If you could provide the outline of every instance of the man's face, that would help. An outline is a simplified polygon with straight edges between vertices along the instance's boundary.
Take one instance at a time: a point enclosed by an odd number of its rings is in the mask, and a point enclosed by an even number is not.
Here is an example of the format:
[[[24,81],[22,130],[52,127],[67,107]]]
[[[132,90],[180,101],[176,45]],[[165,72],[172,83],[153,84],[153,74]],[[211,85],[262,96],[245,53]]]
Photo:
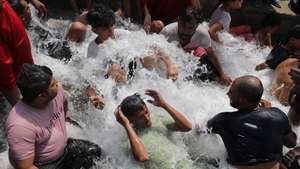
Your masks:
[[[227,94],[230,100],[230,102],[231,106],[235,108],[239,108],[240,106],[240,102],[238,93],[237,88],[238,85],[236,79],[232,84]]]
[[[111,27],[100,27],[94,28],[92,29],[94,33],[95,33],[99,36],[102,41],[106,41],[107,39],[115,37],[114,36],[114,31],[115,27],[113,26],[109,26]]]
[[[130,122],[134,125],[134,127],[138,129],[143,128],[148,128],[152,126],[152,124],[149,110],[148,109],[145,105],[142,111],[136,113],[136,116],[130,117],[128,118]]]
[[[46,92],[45,91],[46,101],[47,101],[49,102],[56,97],[58,89],[58,81],[54,78],[52,76],[51,82]]]
[[[287,46],[288,45],[294,52],[299,51],[300,51],[300,38],[296,38],[292,37],[290,38],[289,38]]]
[[[189,22],[184,22],[180,21],[180,19],[179,18],[178,25],[178,31],[179,41],[180,43],[183,47],[189,43],[192,37],[196,31],[198,24],[196,20]]]

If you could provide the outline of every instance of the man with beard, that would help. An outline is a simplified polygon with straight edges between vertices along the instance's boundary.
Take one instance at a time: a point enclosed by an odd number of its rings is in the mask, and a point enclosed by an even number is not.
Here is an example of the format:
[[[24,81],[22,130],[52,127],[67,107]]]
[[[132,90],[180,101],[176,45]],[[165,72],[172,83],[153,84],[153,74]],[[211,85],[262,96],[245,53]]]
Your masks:
[[[282,156],[282,149],[283,145],[291,148],[296,145],[296,135],[291,129],[288,118],[282,111],[277,108],[264,108],[260,106],[260,103],[263,92],[263,86],[260,80],[253,76],[245,76],[235,79],[228,93],[231,106],[239,110],[237,111],[220,113],[207,122],[207,127],[213,130],[212,132],[220,135],[228,152],[228,162],[239,169],[278,169]]]

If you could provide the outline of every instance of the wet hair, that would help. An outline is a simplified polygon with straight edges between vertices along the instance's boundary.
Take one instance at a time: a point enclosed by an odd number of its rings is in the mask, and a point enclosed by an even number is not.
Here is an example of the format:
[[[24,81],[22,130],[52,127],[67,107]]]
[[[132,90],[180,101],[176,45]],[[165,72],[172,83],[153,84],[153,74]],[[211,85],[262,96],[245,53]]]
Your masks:
[[[53,73],[52,73],[51,69],[45,66],[41,66],[33,64],[26,64],[28,63],[24,64],[23,65],[17,77],[17,85],[22,95],[24,100],[31,102],[32,101],[40,94],[48,89],[51,82],[52,77]]]
[[[238,90],[239,94],[249,101],[253,103],[259,103],[263,94],[264,89],[262,84],[260,80],[257,77],[248,75],[249,76],[244,76],[239,78]]]
[[[25,10],[21,3],[20,4],[20,0],[9,0],[9,2],[11,6],[18,16],[24,15],[24,10]]]
[[[288,39],[292,37],[298,39],[300,39],[300,24],[295,26],[289,31],[289,34]]]
[[[193,21],[197,21],[197,23],[198,23],[203,21],[203,17],[201,15],[199,11],[191,7],[187,7],[181,11],[179,15],[179,20],[183,22],[184,23],[188,23]]]
[[[141,98],[139,94],[136,94],[129,96],[125,98],[122,102],[120,106],[123,113],[126,117],[132,117],[136,115],[136,113],[143,110],[145,105],[146,105],[144,101]]]
[[[102,5],[97,5],[87,13],[87,19],[88,23],[92,26],[92,28],[102,27],[106,27],[108,28],[114,25],[115,23],[115,15],[113,11],[106,7]]]

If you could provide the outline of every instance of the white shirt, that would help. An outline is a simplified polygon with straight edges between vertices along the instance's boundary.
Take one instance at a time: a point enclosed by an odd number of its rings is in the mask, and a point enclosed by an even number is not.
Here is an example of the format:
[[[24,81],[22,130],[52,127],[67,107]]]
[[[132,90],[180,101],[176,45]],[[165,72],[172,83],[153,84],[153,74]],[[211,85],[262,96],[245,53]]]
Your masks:
[[[87,58],[94,58],[100,56],[100,57],[102,56],[106,56],[108,52],[107,51],[108,49],[101,43],[102,44],[97,44],[94,39],[92,42],[91,41],[88,47],[87,54]],[[115,29],[114,31],[114,35],[115,35],[114,39],[118,39],[125,35],[129,34],[130,32],[126,30],[120,29]]]
[[[214,24],[216,23],[220,23],[223,27],[224,30],[228,32],[229,32],[230,27],[231,19],[230,13],[222,9],[222,6],[221,6],[217,8],[213,13],[211,17],[209,25],[210,27]]]
[[[185,46],[183,47],[186,49],[195,49],[199,47],[201,47],[206,48],[211,47],[211,39],[208,33],[208,30],[203,25],[199,25],[196,30],[189,43]],[[178,29],[178,23],[176,22],[174,23],[172,23],[164,27],[160,34],[164,35],[168,40],[170,42],[176,41],[179,42]]]

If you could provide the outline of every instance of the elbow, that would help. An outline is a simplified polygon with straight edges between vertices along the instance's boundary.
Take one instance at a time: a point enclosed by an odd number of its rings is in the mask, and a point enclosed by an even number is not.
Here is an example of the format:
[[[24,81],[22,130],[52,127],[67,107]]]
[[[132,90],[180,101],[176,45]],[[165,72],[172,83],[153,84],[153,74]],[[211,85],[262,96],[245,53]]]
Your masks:
[[[136,157],[135,156],[135,160],[141,162],[145,162],[149,160],[149,158],[147,154],[143,155],[140,156]]]
[[[193,124],[189,123],[184,127],[183,127],[182,131],[184,132],[188,132],[192,130],[192,125]]]

